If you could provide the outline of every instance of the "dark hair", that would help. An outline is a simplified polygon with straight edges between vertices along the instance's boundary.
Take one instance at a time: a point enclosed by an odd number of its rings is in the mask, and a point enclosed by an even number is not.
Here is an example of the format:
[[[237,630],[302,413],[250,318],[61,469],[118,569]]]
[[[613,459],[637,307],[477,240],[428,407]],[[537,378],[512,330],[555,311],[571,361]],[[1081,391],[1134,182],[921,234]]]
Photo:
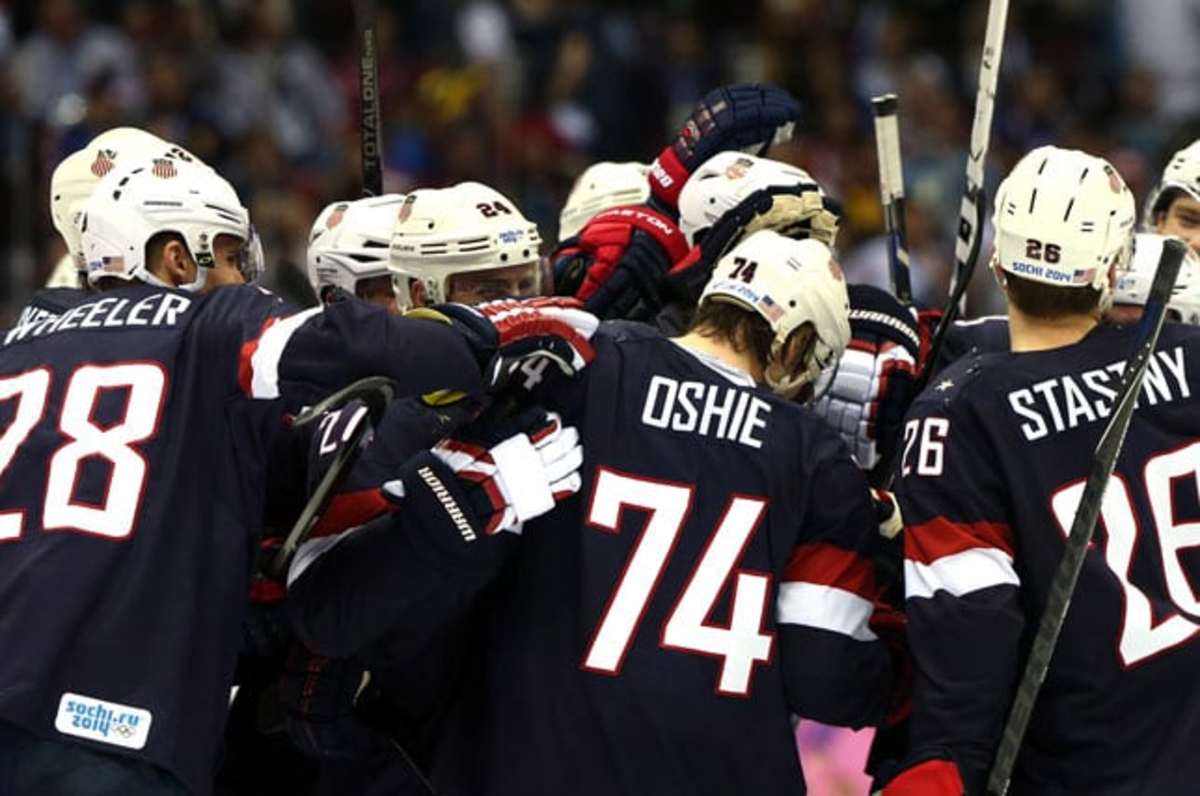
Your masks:
[[[146,243],[144,251],[144,263],[147,270],[160,259],[166,246],[172,242],[179,242],[186,247],[186,243],[181,234],[173,231],[162,231],[154,234]]]
[[[688,329],[706,337],[726,342],[739,353],[751,353],[764,368],[768,364],[774,333],[767,321],[757,314],[739,305],[726,301],[709,299],[703,302],[697,310]]]
[[[1089,286],[1083,287],[1073,287],[1044,284],[1011,274],[1006,274],[1005,289],[1009,299],[1020,311],[1032,317],[1047,320],[1067,315],[1078,315],[1089,314],[1098,308],[1101,296],[1100,290]]]

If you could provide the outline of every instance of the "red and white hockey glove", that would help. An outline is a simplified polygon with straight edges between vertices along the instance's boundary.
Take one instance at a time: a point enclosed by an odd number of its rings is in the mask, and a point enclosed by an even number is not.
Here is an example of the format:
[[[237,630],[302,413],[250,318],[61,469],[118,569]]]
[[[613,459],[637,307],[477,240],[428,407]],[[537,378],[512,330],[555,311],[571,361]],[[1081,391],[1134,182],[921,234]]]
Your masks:
[[[522,365],[532,360],[549,360],[567,375],[572,375],[587,365],[595,356],[589,341],[600,321],[584,310],[577,300],[562,298],[535,298],[523,300],[504,300],[489,302],[473,307],[461,304],[444,304],[410,313],[448,322],[460,332],[474,351],[488,387],[493,391],[503,386]],[[426,397],[432,403],[440,403],[440,399]]]
[[[648,177],[654,203],[663,209],[673,213],[677,211],[678,197],[689,176],[713,155],[726,150],[741,150],[757,155],[763,155],[771,144],[790,139],[801,110],[799,102],[787,91],[775,85],[762,83],[742,83],[725,86],[712,90],[699,101],[671,144],[662,151],[653,163]]]
[[[432,450],[433,455],[448,467],[465,487],[471,513],[476,520],[471,525],[486,536],[506,530],[519,533],[523,522],[538,517],[554,508],[555,503],[580,490],[583,454],[577,429],[563,426],[559,415],[532,408],[503,421],[493,421],[488,414],[436,445]]]
[[[687,241],[675,222],[665,215],[645,206],[632,205],[607,209],[590,219],[576,236],[561,243],[551,256],[556,292],[579,299],[586,310],[606,319],[650,320],[663,305],[662,280],[672,266],[688,253]]]

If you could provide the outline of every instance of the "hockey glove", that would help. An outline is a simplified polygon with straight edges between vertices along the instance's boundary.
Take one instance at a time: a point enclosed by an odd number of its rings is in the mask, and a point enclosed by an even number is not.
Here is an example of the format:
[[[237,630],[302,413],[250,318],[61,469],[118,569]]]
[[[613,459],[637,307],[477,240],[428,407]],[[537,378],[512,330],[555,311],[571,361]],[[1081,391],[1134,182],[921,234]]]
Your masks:
[[[523,300],[504,300],[489,302],[473,307],[461,304],[444,304],[431,308],[422,308],[408,314],[448,322],[461,333],[474,352],[490,392],[503,387],[522,365],[534,360],[544,360],[554,363],[565,375],[572,375],[591,361],[595,354],[589,342],[599,320],[582,309],[578,300],[559,298],[535,298]],[[428,403],[443,403],[455,397],[437,394],[425,397]]]
[[[513,418],[498,421],[487,415],[434,446],[432,454],[453,473],[463,490],[467,504],[452,511],[446,502],[441,502],[463,536],[491,535],[504,531],[520,532],[521,523],[550,511],[558,501],[578,491],[581,486],[580,468],[584,457],[576,429],[562,426],[561,419],[555,414],[531,407]],[[405,497],[407,488],[402,482],[394,481],[384,485],[384,492],[394,499]],[[427,487],[438,494],[438,488],[429,478],[421,475]]]
[[[867,285],[851,285],[849,289],[852,338],[829,385],[815,405],[815,410],[844,438],[860,468],[869,473],[878,467],[886,467],[900,442],[904,416],[913,398],[920,344],[917,322],[912,313],[887,292]],[[880,482],[884,474],[873,473],[872,482]]]
[[[584,309],[602,318],[646,321],[654,316],[663,303],[662,280],[673,264],[684,257],[688,250],[685,238],[674,222],[664,215],[644,206],[626,206],[606,210],[590,219],[577,236],[566,241],[551,255],[556,291],[561,295],[571,295],[582,301]]]
[[[923,760],[905,769],[886,784],[882,791],[883,796],[965,796],[965,787],[954,761],[938,757],[932,757]]]
[[[795,123],[800,118],[800,104],[786,90],[770,84],[742,83],[721,87],[709,92],[696,105],[674,141],[663,150],[652,165],[649,175],[653,203],[663,209],[675,214],[679,195],[690,174],[711,157],[719,152],[736,149],[759,155],[764,154],[771,144],[790,139]]]

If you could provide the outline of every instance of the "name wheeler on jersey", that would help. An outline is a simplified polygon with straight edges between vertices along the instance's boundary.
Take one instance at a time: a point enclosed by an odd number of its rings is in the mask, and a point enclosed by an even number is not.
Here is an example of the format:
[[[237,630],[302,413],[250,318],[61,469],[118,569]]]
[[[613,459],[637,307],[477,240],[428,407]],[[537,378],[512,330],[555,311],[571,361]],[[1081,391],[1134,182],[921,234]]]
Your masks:
[[[387,374],[409,395],[443,387],[475,392],[483,387],[474,355],[458,333],[443,324],[395,318],[358,301],[297,313],[256,287],[228,287],[200,296],[140,284],[65,302],[60,313],[32,316],[0,339],[0,605],[0,649],[21,651],[0,656],[0,718],[33,734],[140,758],[166,769],[197,794],[209,792],[238,646],[256,531],[262,515],[266,454],[281,426],[281,414],[366,375]]]

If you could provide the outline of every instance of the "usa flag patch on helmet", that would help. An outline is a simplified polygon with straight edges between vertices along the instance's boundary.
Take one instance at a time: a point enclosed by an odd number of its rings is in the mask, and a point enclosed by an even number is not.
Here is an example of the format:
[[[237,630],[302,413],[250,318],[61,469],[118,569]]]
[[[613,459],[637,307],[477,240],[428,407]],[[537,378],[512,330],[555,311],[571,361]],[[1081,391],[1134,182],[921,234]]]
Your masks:
[[[170,179],[177,176],[177,170],[174,161],[168,158],[155,158],[152,162],[152,173],[156,176],[163,179]]]
[[[90,168],[91,171],[96,177],[101,178],[110,172],[115,166],[114,160],[117,154],[111,150],[99,150]]]

